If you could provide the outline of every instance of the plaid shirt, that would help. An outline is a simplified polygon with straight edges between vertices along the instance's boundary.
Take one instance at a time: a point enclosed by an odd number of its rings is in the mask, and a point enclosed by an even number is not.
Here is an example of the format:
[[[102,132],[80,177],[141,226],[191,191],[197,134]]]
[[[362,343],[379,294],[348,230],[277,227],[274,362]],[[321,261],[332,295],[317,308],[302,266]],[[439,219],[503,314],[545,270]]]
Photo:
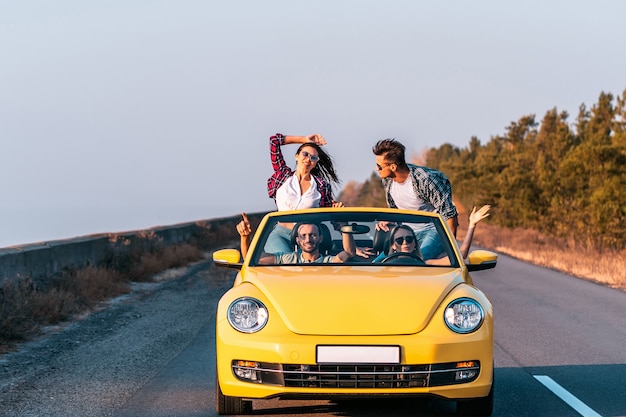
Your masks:
[[[287,179],[294,175],[294,171],[288,167],[282,155],[281,146],[285,144],[284,135],[278,133],[270,138],[270,156],[274,173],[267,181],[267,188],[269,197],[275,200],[276,196],[276,192],[284,183]],[[316,176],[311,175],[316,182],[317,188],[321,195],[320,207],[332,207],[332,192],[331,185],[325,180]]]
[[[413,189],[417,198],[432,205],[437,213],[446,219],[453,218],[458,215],[457,209],[452,200],[452,190],[451,185],[447,177],[441,172],[437,170],[411,164],[407,164],[413,179]],[[389,178],[383,178],[382,183],[386,192],[387,203],[390,208],[398,208],[396,204],[391,196],[390,191],[393,179]]]

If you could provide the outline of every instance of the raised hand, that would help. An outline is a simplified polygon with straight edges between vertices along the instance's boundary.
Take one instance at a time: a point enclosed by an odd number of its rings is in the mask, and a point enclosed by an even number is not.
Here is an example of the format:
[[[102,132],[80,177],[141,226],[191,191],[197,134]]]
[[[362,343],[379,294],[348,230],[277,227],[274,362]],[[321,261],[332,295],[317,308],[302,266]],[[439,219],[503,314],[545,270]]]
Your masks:
[[[489,205],[484,205],[478,210],[476,210],[476,207],[473,207],[472,211],[469,217],[469,227],[473,227],[481,221],[490,215],[489,212],[491,206]]]
[[[242,211],[242,218],[243,220],[238,223],[236,227],[239,234],[243,237],[249,236],[252,233],[252,229],[249,221],[246,214]]]
[[[385,232],[389,232],[390,230],[390,225],[391,223],[387,221],[380,221],[375,225],[375,229],[378,230],[384,231]]]
[[[306,136],[306,141],[309,142],[315,143],[316,145],[321,146],[325,145],[327,143],[325,139],[322,135],[318,134],[314,134]]]

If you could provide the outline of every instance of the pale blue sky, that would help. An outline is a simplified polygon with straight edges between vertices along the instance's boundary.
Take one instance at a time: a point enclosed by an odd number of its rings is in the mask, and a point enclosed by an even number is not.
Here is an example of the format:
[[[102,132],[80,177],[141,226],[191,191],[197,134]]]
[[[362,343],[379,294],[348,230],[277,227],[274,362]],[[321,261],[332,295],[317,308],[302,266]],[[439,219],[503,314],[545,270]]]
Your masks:
[[[550,108],[569,111],[572,123],[581,104],[593,105],[602,91],[620,95],[626,88],[626,57],[624,53],[626,1],[506,1],[324,0],[320,1],[98,0],[0,0],[0,247],[105,232],[116,232],[272,209],[264,184],[271,173],[267,140],[272,133],[324,135],[343,183],[366,180],[374,169],[371,147],[379,138],[396,137],[413,153],[448,142],[464,148],[473,135],[485,143],[523,115],[536,114],[539,121]],[[290,160],[296,148],[286,147],[285,153]]]

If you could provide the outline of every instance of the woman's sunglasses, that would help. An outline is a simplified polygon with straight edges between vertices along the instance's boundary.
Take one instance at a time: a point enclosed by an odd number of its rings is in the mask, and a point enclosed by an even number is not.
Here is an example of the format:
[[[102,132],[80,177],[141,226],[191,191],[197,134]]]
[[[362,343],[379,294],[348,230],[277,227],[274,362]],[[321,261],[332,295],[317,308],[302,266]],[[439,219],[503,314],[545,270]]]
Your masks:
[[[405,236],[401,237],[398,237],[394,239],[394,242],[399,245],[401,245],[406,241],[407,244],[411,244],[414,243],[415,240],[413,236]]]
[[[319,157],[319,156],[308,153],[310,152],[305,151],[301,151],[301,155],[305,158],[309,158],[311,162],[318,162],[320,158]]]

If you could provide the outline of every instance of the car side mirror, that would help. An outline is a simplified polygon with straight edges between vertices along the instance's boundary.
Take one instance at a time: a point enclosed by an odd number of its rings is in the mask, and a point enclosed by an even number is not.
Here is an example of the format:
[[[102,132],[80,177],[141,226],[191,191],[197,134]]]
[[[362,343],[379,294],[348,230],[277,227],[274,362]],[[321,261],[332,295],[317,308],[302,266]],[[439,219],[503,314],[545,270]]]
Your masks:
[[[498,255],[494,252],[483,250],[475,250],[470,253],[467,259],[466,264],[470,272],[475,271],[479,271],[494,268],[497,263]]]
[[[216,266],[234,269],[241,270],[242,265],[241,252],[237,249],[222,249],[214,252],[213,255],[213,261]]]

